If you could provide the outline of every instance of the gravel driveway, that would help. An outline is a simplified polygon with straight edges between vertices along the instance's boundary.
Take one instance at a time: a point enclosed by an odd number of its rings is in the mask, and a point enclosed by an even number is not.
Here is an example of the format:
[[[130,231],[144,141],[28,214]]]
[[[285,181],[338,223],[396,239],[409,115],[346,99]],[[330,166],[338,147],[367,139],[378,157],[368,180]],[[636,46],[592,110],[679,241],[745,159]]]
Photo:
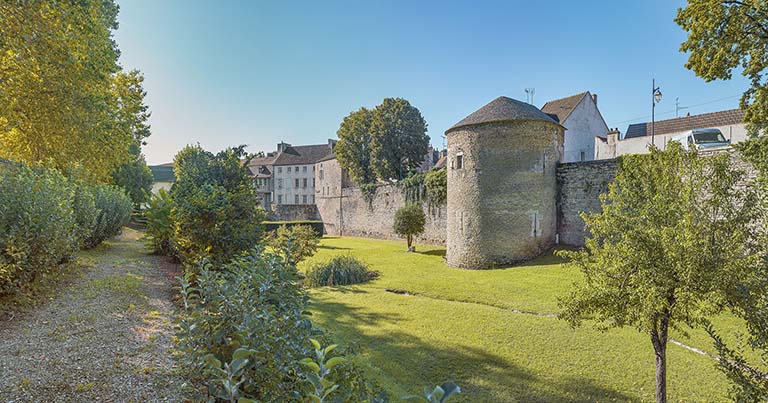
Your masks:
[[[53,298],[32,312],[0,322],[0,402],[180,402],[182,378],[175,373],[171,354],[175,306],[172,300],[174,293],[172,286],[177,268],[165,258],[149,255],[139,239],[141,233],[126,229],[123,235],[92,250],[81,252],[82,275],[59,291]]]

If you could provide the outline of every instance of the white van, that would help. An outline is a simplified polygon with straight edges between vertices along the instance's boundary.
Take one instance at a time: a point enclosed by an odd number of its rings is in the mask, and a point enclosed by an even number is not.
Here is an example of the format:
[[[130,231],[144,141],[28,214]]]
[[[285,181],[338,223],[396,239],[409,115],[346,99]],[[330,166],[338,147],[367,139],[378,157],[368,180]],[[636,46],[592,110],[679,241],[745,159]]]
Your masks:
[[[680,143],[685,150],[697,149],[698,150],[710,149],[730,146],[730,140],[727,140],[719,129],[713,128],[708,128],[704,129],[695,129],[673,137],[669,140]]]

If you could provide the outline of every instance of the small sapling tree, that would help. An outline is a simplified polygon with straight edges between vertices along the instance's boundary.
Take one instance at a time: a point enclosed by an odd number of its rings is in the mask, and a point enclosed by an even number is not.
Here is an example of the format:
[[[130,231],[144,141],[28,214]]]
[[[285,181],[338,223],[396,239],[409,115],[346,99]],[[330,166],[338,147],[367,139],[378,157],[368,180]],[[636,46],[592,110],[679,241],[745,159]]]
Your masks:
[[[421,207],[415,204],[409,204],[396,211],[393,228],[396,234],[407,239],[408,252],[415,251],[415,247],[412,246],[414,236],[423,233],[426,221],[426,217]]]
[[[650,154],[629,156],[624,159],[615,180],[609,187],[608,193],[601,196],[602,212],[582,215],[590,235],[583,250],[560,253],[571,259],[569,266],[584,273],[584,280],[576,284],[568,296],[560,300],[563,318],[576,327],[586,318],[593,319],[599,329],[619,327],[634,327],[649,336],[654,350],[656,365],[656,402],[666,403],[666,347],[670,328],[683,330],[682,325],[696,326],[705,324],[708,317],[721,311],[730,295],[750,276],[759,258],[753,244],[754,196],[748,188],[735,186],[744,175],[732,167],[726,155],[704,157],[683,151],[677,143],[671,143],[665,152],[653,148]]]

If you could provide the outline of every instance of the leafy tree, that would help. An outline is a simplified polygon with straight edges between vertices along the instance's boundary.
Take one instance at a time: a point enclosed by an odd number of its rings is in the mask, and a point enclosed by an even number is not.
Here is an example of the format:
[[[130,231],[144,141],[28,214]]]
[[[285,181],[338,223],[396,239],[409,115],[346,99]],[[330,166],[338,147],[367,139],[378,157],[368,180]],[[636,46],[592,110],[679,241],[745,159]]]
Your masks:
[[[198,145],[185,147],[176,156],[174,161],[176,181],[171,191],[172,205],[171,220],[174,226],[174,238],[180,257],[190,269],[194,269],[194,263],[203,258],[208,258],[215,264],[226,262],[257,246],[261,236],[261,223],[265,216],[249,174],[247,163],[241,162],[245,155],[244,146],[229,148],[216,154],[204,150]]]
[[[688,32],[688,37],[679,50],[690,53],[686,67],[708,82],[719,79],[727,80],[731,78],[734,69],[742,67],[742,74],[751,81],[751,86],[743,95],[740,102],[740,107],[745,110],[745,121],[750,123],[750,131],[754,132],[768,126],[768,84],[764,79],[764,73],[768,64],[768,53],[765,49],[768,45],[768,2],[755,0],[688,0],[688,6],[679,9],[674,21]]]
[[[650,154],[625,157],[615,180],[609,187],[608,193],[601,196],[602,212],[583,215],[589,234],[585,250],[560,253],[571,260],[569,267],[579,269],[584,275],[584,281],[576,284],[569,295],[560,299],[562,318],[577,327],[584,318],[595,319],[598,329],[631,326],[648,335],[653,346],[656,362],[656,402],[666,402],[666,348],[670,328],[682,330],[683,325],[703,325],[708,317],[721,311],[725,302],[744,280],[749,278],[758,260],[754,243],[754,194],[748,190],[735,186],[744,174],[734,169],[725,155],[703,158],[694,152],[688,153],[672,142],[666,152],[653,148]]]
[[[113,82],[113,94],[118,101],[117,122],[122,131],[130,133],[133,141],[129,148],[130,160],[123,164],[118,166],[112,174],[112,178],[115,184],[124,188],[137,208],[148,200],[153,180],[153,176],[141,152],[141,147],[146,144],[145,140],[151,133],[148,121],[150,114],[144,100],[146,94],[142,84],[144,79],[140,72],[135,69],[127,73],[120,72],[115,75]]]
[[[118,6],[111,0],[83,0],[74,2],[16,1],[0,1],[0,116],[0,157],[29,162],[52,161],[56,167],[63,169],[74,163],[81,163],[97,181],[107,181],[114,168],[128,160],[132,136],[119,121],[121,102],[115,91],[115,74],[121,70],[118,64],[119,51],[111,33],[117,28]]]
[[[341,166],[347,170],[353,182],[359,185],[374,183],[376,179],[371,162],[371,135],[370,131],[372,119],[374,112],[365,108],[361,108],[360,110],[350,113],[342,122],[337,132],[339,140],[334,148],[334,152]]]
[[[395,215],[393,228],[396,234],[406,238],[407,240],[408,252],[413,251],[416,249],[412,246],[413,236],[423,233],[426,220],[425,215],[421,207],[415,204],[409,204],[396,211]]]
[[[282,254],[288,264],[295,265],[316,253],[319,242],[319,237],[313,228],[307,225],[298,225],[289,227],[285,225],[281,225],[267,237],[266,242],[276,253]]]
[[[429,138],[426,134],[427,125],[419,110],[411,105],[407,100],[400,98],[387,98],[375,109],[371,123],[371,161],[373,170],[379,179],[385,180],[405,178],[410,171],[418,167],[422,162],[429,146]]]
[[[153,180],[153,176],[143,156],[140,155],[132,161],[122,165],[112,174],[113,180],[116,185],[121,187],[127,192],[133,203],[134,207],[138,207],[149,200],[151,192]]]
[[[762,255],[762,261],[753,268],[751,276],[741,282],[729,303],[734,314],[745,320],[747,331],[746,343],[749,348],[759,353],[764,358],[768,352],[768,257],[768,239],[764,230],[758,234],[759,238],[755,244]],[[718,366],[732,382],[731,395],[737,403],[756,403],[768,401],[768,366],[764,360],[759,363],[749,362],[742,354],[740,350],[727,345],[713,327],[708,326],[707,331],[714,340],[716,349],[721,358],[718,362]],[[744,159],[750,163],[758,170],[757,185],[761,197],[758,201],[758,207],[761,215],[762,223],[768,223],[768,200],[765,196],[768,192],[768,138],[760,137],[735,145]]]

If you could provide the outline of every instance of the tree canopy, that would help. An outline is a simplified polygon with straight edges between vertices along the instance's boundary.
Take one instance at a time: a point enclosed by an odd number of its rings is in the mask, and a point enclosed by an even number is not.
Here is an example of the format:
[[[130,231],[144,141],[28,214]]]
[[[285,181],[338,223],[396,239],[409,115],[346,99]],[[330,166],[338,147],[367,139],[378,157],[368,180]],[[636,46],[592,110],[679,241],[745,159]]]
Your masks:
[[[385,98],[382,103],[371,110],[363,108],[348,115],[342,122],[338,131],[339,141],[336,145],[335,152],[342,167],[348,171],[352,180],[359,185],[371,184],[377,180],[388,181],[395,179],[399,180],[404,178],[422,163],[429,146],[429,138],[426,134],[427,125],[419,110],[411,105],[407,100],[400,98]]]
[[[334,152],[339,162],[349,173],[350,177],[354,183],[361,185],[375,182],[376,177],[372,167],[371,158],[371,123],[374,111],[364,108],[351,113],[343,119],[337,134],[339,140],[334,147]]]
[[[752,275],[741,281],[736,293],[732,295],[728,305],[734,314],[745,320],[747,331],[744,346],[730,346],[725,343],[719,332],[711,326],[706,329],[714,339],[717,352],[722,359],[717,362],[720,368],[732,382],[731,395],[737,403],[758,403],[768,401],[768,366],[764,360],[757,362],[744,358],[742,348],[747,347],[765,357],[768,352],[768,239],[766,224],[768,220],[768,148],[768,137],[763,136],[736,145],[741,157],[752,165],[758,172],[756,184],[759,196],[756,205],[763,231],[757,231],[758,240],[755,245],[764,258],[753,267]]]
[[[411,105],[407,100],[400,98],[385,98],[380,106],[376,107],[371,126],[371,158],[373,162],[373,169],[379,179],[385,180],[392,179],[404,179],[410,171],[418,167],[422,162],[429,146],[429,138],[426,134],[427,125],[419,110]]]
[[[136,83],[141,81],[137,72],[122,74],[118,63],[119,51],[111,33],[117,29],[118,6],[111,0],[83,0],[78,2],[10,1],[0,2],[0,108],[0,156],[25,162],[48,161],[61,169],[75,163],[84,166],[96,181],[109,181],[111,173],[121,164],[131,160],[129,148],[148,134],[135,119],[141,121],[146,111],[142,105],[143,95],[136,98]]]
[[[575,284],[571,294],[559,300],[563,310],[562,317],[576,327],[585,318],[593,318],[599,329],[628,326],[636,328],[649,336],[656,356],[656,402],[666,402],[666,347],[670,328],[678,329],[685,325],[695,326],[705,324],[707,317],[718,313],[743,281],[749,278],[759,259],[755,245],[754,222],[756,216],[754,194],[749,188],[735,186],[745,175],[731,166],[727,155],[703,157],[694,152],[685,152],[677,143],[671,143],[665,152],[652,147],[651,154],[625,156],[615,180],[609,187],[608,193],[601,196],[602,209],[600,213],[582,215],[589,233],[584,250],[560,253],[571,259],[569,266],[584,273],[584,281]]]
[[[413,237],[416,235],[421,234],[424,230],[426,219],[425,215],[421,207],[416,204],[408,204],[396,211],[394,220],[393,227],[395,233],[406,238],[409,252],[413,250],[412,245]]]
[[[675,22],[688,32],[688,37],[679,50],[689,53],[689,59],[685,66],[706,81],[721,79],[726,80],[731,78],[734,69],[741,69],[741,73],[751,81],[751,85],[741,97],[740,107],[745,110],[745,121],[751,124],[750,129],[753,133],[757,130],[765,128],[768,124],[768,83],[763,77],[768,64],[768,2],[757,0],[688,0],[688,5],[678,10]]]

